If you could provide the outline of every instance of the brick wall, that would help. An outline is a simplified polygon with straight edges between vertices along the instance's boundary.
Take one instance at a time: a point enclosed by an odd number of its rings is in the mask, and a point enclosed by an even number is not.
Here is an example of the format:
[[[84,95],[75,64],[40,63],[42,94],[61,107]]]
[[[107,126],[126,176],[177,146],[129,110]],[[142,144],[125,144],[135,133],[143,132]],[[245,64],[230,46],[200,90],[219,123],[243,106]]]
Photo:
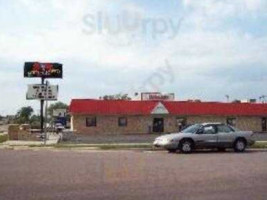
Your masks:
[[[178,128],[178,124],[177,123],[176,118],[180,118],[182,116],[161,115],[139,116],[97,116],[97,127],[86,127],[86,117],[94,117],[96,116],[84,115],[73,115],[72,118],[72,128],[75,133],[84,134],[145,134],[152,130],[153,124],[153,118],[164,118],[164,132],[167,133],[173,132],[177,132]],[[242,130],[258,131],[258,132],[262,131],[261,121],[261,117],[236,117],[236,127]],[[213,116],[186,116],[187,124],[201,123],[206,122],[221,122],[226,123],[227,117]],[[118,117],[127,117],[128,122],[126,127],[122,127],[118,126]]]
[[[237,122],[236,127],[242,130],[247,130],[257,132],[261,132],[262,130],[262,118],[260,117],[239,117],[238,119],[237,117]]]
[[[261,132],[262,130],[262,118],[260,117],[247,117],[243,116],[245,117],[233,117],[236,118],[236,128],[246,131],[247,129],[248,131]],[[190,124],[208,122],[218,122],[227,123],[227,117],[213,116],[190,116],[192,117],[188,117],[188,123]]]
[[[75,115],[73,116],[72,117],[72,127],[73,131],[77,133],[92,134],[143,134],[148,133],[152,130],[153,124],[153,117],[151,116],[127,116],[127,127],[122,127],[118,126],[118,118],[121,117],[126,117],[126,116],[97,116],[97,126],[95,127],[86,127],[86,119],[87,117],[91,117],[93,116],[79,115]],[[175,117],[169,116],[160,116],[160,115],[156,117],[159,118],[164,118],[164,131],[167,132],[173,132],[177,130]]]

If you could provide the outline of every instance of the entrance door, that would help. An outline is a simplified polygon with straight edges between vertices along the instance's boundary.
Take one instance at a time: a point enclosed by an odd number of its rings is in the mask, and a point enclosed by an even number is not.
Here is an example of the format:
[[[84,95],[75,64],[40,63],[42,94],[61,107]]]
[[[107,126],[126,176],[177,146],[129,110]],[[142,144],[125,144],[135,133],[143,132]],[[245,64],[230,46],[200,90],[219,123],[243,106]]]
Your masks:
[[[262,118],[262,131],[265,132],[267,131],[267,119],[266,118]]]
[[[164,132],[164,119],[162,118],[154,118],[153,123],[153,132],[157,133],[161,133]]]

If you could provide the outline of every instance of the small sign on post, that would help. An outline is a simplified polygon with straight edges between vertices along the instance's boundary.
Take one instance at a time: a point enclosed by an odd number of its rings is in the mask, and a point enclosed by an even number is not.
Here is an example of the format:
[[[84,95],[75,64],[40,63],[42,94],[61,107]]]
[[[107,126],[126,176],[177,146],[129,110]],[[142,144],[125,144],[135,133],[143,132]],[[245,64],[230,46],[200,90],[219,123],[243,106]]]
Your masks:
[[[32,85],[28,85],[28,89],[27,94],[26,96],[27,100],[37,100],[52,101],[56,101],[58,97],[58,86],[56,85],[46,85],[38,84],[34,84]]]

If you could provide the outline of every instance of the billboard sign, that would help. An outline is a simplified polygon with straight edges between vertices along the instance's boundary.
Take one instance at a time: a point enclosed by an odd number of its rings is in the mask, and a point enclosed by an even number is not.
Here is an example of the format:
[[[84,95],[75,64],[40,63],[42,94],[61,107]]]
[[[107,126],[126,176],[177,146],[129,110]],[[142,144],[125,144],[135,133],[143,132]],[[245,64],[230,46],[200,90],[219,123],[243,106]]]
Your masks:
[[[27,78],[62,78],[63,76],[63,65],[58,63],[48,63],[30,62],[26,62],[24,66],[24,77]]]
[[[142,93],[141,96],[141,100],[145,101],[147,100],[151,100],[166,101],[173,101],[175,100],[175,96],[174,93],[164,94],[157,92],[153,92],[155,93]]]
[[[53,101],[57,100],[58,96],[58,86],[56,85],[47,85],[36,84],[32,85],[28,85],[28,89],[26,97],[27,100],[44,100]]]

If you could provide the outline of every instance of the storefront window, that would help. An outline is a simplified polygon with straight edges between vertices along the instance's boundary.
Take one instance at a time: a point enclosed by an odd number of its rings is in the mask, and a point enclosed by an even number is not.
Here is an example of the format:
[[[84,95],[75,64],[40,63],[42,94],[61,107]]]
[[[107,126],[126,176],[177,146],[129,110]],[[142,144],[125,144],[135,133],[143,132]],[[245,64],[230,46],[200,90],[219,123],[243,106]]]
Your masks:
[[[120,117],[118,120],[118,124],[120,127],[124,127],[127,126],[127,118],[125,117]]]
[[[234,126],[232,127],[236,126],[236,118],[227,118],[227,125]]]
[[[87,117],[86,120],[86,126],[89,127],[96,127],[97,125],[96,117]]]
[[[267,131],[267,118],[262,118],[262,131],[265,132]]]
[[[176,117],[176,123],[179,131],[184,130],[182,129],[186,128],[187,124],[187,119],[186,118],[182,118],[178,117],[177,119]]]

